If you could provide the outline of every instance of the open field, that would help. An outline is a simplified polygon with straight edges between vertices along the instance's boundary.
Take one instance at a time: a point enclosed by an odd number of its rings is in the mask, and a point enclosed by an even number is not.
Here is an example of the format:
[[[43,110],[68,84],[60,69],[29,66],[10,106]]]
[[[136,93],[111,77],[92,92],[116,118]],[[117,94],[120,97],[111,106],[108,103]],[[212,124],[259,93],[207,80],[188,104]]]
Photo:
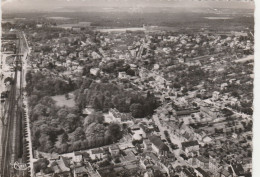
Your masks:
[[[68,20],[72,18],[62,17],[46,17],[47,19],[60,20]]]
[[[232,19],[232,17],[204,17],[205,19],[214,20],[225,20]]]
[[[74,95],[72,94],[68,94],[70,95],[69,98],[70,99],[66,99],[65,95],[61,95],[53,96],[52,99],[55,100],[57,105],[63,107],[61,106],[73,107],[75,106]]]

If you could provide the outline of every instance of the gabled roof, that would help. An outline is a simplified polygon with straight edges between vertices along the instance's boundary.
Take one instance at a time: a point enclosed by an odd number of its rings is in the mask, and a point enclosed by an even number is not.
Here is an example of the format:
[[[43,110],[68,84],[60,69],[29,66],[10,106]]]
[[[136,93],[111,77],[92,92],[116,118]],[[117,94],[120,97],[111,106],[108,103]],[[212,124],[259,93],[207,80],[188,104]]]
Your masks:
[[[224,175],[226,177],[227,177],[231,176],[230,172],[223,168],[219,170],[218,173]]]
[[[197,140],[195,141],[190,141],[181,143],[183,148],[191,147],[194,146],[199,145],[198,141]]]
[[[109,147],[111,151],[116,150],[120,150],[118,145],[113,145]]]
[[[192,172],[185,168],[183,171],[184,174],[188,177],[196,177],[196,175],[192,173]]]
[[[236,175],[240,175],[244,174],[244,170],[242,166],[242,164],[238,164],[236,163],[231,165]]]
[[[209,159],[206,158],[202,156],[200,156],[196,158],[201,162],[205,163],[209,163]]]
[[[80,167],[76,167],[75,169],[75,173],[78,174],[87,173],[88,172],[86,168],[82,166]]]
[[[159,149],[163,151],[169,151],[169,147],[162,141],[160,137],[156,136],[150,136],[149,139],[151,142],[153,144]]]
[[[104,151],[100,148],[96,149],[91,150],[92,155],[93,154],[97,154],[104,153]]]
[[[199,173],[203,175],[203,177],[210,177],[210,176],[207,172],[202,169],[202,168],[199,167],[195,169],[199,172]]]

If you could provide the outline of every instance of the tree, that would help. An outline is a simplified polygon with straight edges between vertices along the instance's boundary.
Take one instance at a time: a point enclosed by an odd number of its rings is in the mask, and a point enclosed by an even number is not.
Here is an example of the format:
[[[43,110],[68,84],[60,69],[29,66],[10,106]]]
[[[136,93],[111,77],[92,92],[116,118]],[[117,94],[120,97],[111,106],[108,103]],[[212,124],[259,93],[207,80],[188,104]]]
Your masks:
[[[63,145],[62,143],[60,150],[62,151],[59,153],[64,153],[68,152],[69,148],[69,144],[65,143]]]
[[[108,128],[108,133],[111,137],[113,142],[115,142],[122,137],[122,133],[120,129],[121,129],[119,125],[115,123],[113,123],[109,125]]]
[[[88,126],[89,125],[94,122],[101,124],[104,122],[104,117],[102,113],[103,112],[95,112],[87,116],[84,120],[84,127],[87,128]]]
[[[65,95],[66,100],[70,99],[69,98],[69,94],[67,92]]]
[[[68,142],[68,138],[69,138],[67,133],[66,132],[62,135],[61,142],[63,144]]]
[[[34,165],[34,169],[36,173],[40,172],[40,170],[45,170],[47,167],[49,163],[49,161],[45,158],[41,159],[40,159],[35,162],[34,161],[33,167]]]
[[[121,162],[118,156],[115,160],[115,163],[120,163]]]
[[[130,106],[130,110],[132,114],[132,116],[136,118],[140,118],[143,117],[144,113],[143,115],[143,108],[141,104],[139,103],[135,103]]]
[[[73,135],[74,141],[83,140],[85,139],[85,132],[84,132],[82,127],[78,127],[74,132],[74,137]]]

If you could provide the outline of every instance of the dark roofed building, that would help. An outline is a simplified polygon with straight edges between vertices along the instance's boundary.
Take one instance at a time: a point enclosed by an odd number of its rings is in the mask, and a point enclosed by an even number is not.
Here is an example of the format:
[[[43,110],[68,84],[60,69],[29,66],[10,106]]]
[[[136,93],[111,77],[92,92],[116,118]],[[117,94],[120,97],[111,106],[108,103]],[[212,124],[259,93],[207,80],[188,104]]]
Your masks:
[[[196,174],[197,173],[195,173],[190,170],[186,168],[182,170],[181,173],[181,177],[197,177]]]
[[[81,167],[75,167],[73,171],[74,177],[87,177],[88,175],[88,173],[86,172],[88,172],[86,168],[83,166],[79,166]]]
[[[54,174],[63,175],[69,175],[71,174],[70,170],[69,159],[66,158],[61,156],[59,160],[57,160],[51,164],[51,166],[54,172]]]
[[[182,150],[187,154],[185,155],[189,155],[191,152],[195,152],[199,151],[199,144],[197,140],[196,141],[192,141],[184,142],[182,144]]]
[[[242,164],[234,163],[235,164],[231,164],[229,170],[229,172],[239,177],[242,176],[244,176],[245,172],[242,166]]]
[[[195,174],[196,172],[197,176],[202,177],[210,177],[210,176],[207,172],[202,169],[202,168],[199,167],[195,169]]]
[[[152,145],[152,149],[158,154],[166,155],[169,151],[169,147],[162,141],[160,137],[156,136],[150,136],[149,139],[151,141]]]
[[[17,40],[18,39],[17,34],[13,33],[5,33],[3,34],[2,35],[2,40]]]
[[[193,113],[196,113],[200,111],[197,109],[188,109],[190,110],[186,109],[188,110],[182,110],[176,111],[176,116],[179,118],[189,116]]]
[[[223,168],[220,168],[218,171],[219,176],[222,177],[231,177],[232,175],[230,172]]]
[[[196,161],[197,165],[205,169],[208,169],[209,167],[209,159],[205,158],[207,157],[200,156],[198,157],[197,157]]]

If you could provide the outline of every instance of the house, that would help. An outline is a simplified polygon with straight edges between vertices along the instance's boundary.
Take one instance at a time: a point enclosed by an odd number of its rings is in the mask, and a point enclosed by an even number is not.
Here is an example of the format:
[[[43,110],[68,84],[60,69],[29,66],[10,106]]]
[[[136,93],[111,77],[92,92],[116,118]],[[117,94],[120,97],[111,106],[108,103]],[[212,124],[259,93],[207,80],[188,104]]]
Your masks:
[[[212,95],[212,99],[214,100],[218,100],[219,98],[220,92],[216,91],[214,91]]]
[[[198,177],[210,177],[210,176],[207,172],[202,169],[203,168],[197,167],[199,168],[195,168],[195,170],[194,170],[197,176]]]
[[[104,114],[105,120],[105,122],[109,123],[114,122],[124,124],[124,123],[127,124],[131,125],[134,124],[132,120],[133,119],[130,113],[120,113],[116,108],[114,108],[109,109],[109,110],[108,114]]]
[[[74,155],[73,158],[73,162],[79,163],[80,162],[83,160],[83,157],[81,152],[74,152],[73,155]]]
[[[209,167],[209,159],[206,158],[202,156],[200,156],[196,158],[196,162],[198,166],[204,169],[208,169]]]
[[[132,136],[133,140],[140,140],[144,138],[146,138],[146,134],[144,130],[138,125],[133,125],[131,128]]]
[[[82,113],[84,115],[89,115],[95,112],[95,109],[90,106],[89,106],[85,108]]]
[[[234,163],[229,166],[229,171],[232,175],[233,173],[233,176],[241,177],[244,176],[245,172],[243,168],[242,164]]]
[[[95,75],[93,76],[97,76],[100,70],[99,68],[91,68],[90,70],[90,74]]]
[[[51,165],[54,172],[54,174],[56,174],[62,176],[67,176],[65,175],[70,176],[71,174],[69,162],[69,159],[66,158],[61,156],[59,160],[54,161]]]
[[[192,141],[184,142],[180,143],[182,144],[182,150],[186,153],[184,154],[188,155],[194,152],[198,152],[199,150],[199,144],[197,140],[196,141]]]
[[[103,149],[99,148],[97,149],[95,149],[91,150],[89,154],[91,159],[93,160],[100,159],[101,159],[105,156],[104,151]]]
[[[74,177],[88,177],[88,172],[86,168],[83,166],[79,166],[81,167],[76,167],[73,169],[73,173]]]
[[[87,163],[86,164],[85,168],[87,169],[89,176],[90,177],[101,177],[101,176],[98,171],[93,168],[92,166],[89,162]]]
[[[118,74],[118,78],[121,79],[126,79],[127,77],[127,76],[126,72],[119,72]]]
[[[152,169],[150,168],[148,169],[147,170],[144,174],[144,177],[154,177],[154,174]]]
[[[117,146],[119,145],[113,145],[109,147],[109,152],[110,152],[112,156],[118,155],[120,151],[119,147]]]
[[[149,139],[151,142],[152,143],[152,147],[153,151],[154,151],[158,154],[164,155],[168,155],[167,154],[169,151],[169,147],[163,142],[159,136],[152,135],[154,136],[150,136]]]
[[[97,52],[93,51],[91,54],[92,58],[95,59],[100,59],[101,57]]]
[[[141,159],[140,157],[140,166],[145,169],[147,169],[152,168],[154,164],[152,160],[151,159],[142,157]]]
[[[221,90],[223,90],[227,88],[228,84],[226,83],[222,83],[220,87],[221,87]]]
[[[151,149],[152,145],[152,144],[150,140],[148,139],[144,139],[143,141],[144,149],[150,151],[148,150],[152,150],[152,147]]]
[[[205,115],[206,116],[208,116],[213,119],[217,119],[220,115],[220,114],[219,110],[216,109],[210,106],[211,105],[203,104],[205,105],[201,105],[200,108],[201,113]]]
[[[192,113],[196,113],[200,111],[196,109],[186,109],[184,110],[176,111],[176,115],[178,119],[179,118],[190,117]]]
[[[230,172],[223,168],[222,168],[218,170],[218,173],[219,177],[233,177],[233,176]]]
[[[200,92],[200,94],[204,95],[206,92],[206,90],[205,89],[201,89]]]
[[[110,110],[109,108],[109,113],[108,114],[111,118],[112,122],[121,122],[121,115],[119,111],[115,108],[113,109],[112,107]]]
[[[197,177],[195,172],[186,168],[182,170],[180,176],[181,177]]]
[[[218,166],[219,166],[216,159],[212,156],[210,154],[209,159],[209,170],[215,174],[216,174],[218,170]]]
[[[34,177],[51,177],[54,175],[51,173],[47,174],[43,173],[43,170],[42,170],[34,175],[36,176]]]
[[[208,136],[206,136],[202,138],[202,141],[205,143],[210,143],[212,140],[212,138]]]

